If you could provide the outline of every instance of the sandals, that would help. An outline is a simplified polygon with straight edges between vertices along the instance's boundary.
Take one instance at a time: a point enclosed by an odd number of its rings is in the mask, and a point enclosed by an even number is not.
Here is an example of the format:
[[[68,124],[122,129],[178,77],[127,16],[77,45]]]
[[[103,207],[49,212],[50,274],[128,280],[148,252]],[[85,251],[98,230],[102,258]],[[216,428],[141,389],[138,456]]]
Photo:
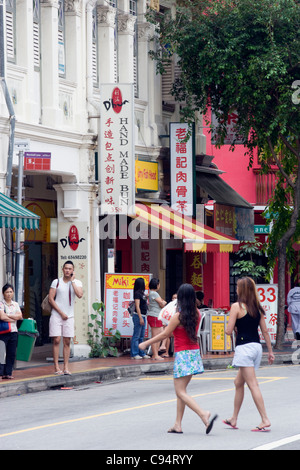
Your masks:
[[[10,380],[14,379],[14,377],[9,375],[4,375],[3,377],[2,375],[2,380]]]
[[[55,372],[55,375],[72,375],[68,370],[64,370],[64,371],[59,370]]]

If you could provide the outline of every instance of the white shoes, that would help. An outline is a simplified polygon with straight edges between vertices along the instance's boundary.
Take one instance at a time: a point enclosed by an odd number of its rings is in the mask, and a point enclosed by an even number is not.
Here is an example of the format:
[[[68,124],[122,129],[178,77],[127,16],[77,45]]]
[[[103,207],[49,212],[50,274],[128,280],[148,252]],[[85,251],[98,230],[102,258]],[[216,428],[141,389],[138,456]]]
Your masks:
[[[141,356],[139,355],[135,355],[137,356],[133,356],[132,359],[137,359],[137,360],[145,358],[146,359],[150,359],[150,356],[148,355]]]

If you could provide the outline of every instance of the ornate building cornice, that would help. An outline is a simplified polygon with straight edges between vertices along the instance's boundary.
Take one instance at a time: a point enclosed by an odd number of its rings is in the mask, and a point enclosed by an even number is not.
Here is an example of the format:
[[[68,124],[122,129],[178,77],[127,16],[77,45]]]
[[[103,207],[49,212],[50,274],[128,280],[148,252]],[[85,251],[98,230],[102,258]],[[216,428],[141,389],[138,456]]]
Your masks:
[[[106,6],[100,5],[98,6],[97,7],[97,17],[98,25],[101,26],[105,26],[114,27],[115,23],[116,9],[110,6],[104,5]]]
[[[134,35],[134,28],[136,20],[136,17],[133,16],[129,14],[125,13],[126,14],[122,14],[118,15],[118,33],[121,34],[127,34]]]

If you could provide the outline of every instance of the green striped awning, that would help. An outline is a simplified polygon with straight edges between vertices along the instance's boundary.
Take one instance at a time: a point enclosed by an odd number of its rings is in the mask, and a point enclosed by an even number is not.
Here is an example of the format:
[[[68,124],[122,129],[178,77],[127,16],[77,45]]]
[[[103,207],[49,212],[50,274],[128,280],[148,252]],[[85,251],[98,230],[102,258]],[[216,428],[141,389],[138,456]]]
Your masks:
[[[34,229],[34,230],[39,228],[39,221],[40,217],[27,209],[2,193],[0,191],[0,228],[21,229]]]

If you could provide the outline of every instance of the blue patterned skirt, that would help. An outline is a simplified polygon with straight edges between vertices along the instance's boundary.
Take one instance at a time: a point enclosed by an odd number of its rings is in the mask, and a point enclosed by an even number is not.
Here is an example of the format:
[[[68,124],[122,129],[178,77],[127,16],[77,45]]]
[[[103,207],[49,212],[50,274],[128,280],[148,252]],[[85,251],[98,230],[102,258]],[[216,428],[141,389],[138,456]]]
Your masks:
[[[175,353],[175,358],[173,372],[173,377],[176,378],[184,377],[184,376],[200,374],[204,372],[204,369],[199,348],[194,350],[186,350],[180,351]]]

